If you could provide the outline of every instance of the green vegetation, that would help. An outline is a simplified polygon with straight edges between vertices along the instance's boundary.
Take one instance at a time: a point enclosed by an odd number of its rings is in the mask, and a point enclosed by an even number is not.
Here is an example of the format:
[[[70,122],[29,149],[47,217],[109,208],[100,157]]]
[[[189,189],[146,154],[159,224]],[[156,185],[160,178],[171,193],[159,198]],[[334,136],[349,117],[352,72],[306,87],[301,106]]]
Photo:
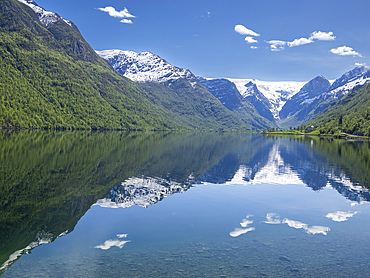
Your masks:
[[[107,63],[98,56],[84,40],[76,28],[71,27],[62,20],[56,23],[48,30],[39,23],[37,16],[31,9],[15,0],[5,0],[0,2],[0,126],[5,127],[44,128],[119,129],[154,129],[175,128],[165,118],[163,111],[154,107],[147,98],[147,94],[138,88],[135,84],[115,73]]]
[[[104,59],[100,58],[83,38],[75,25],[71,26],[61,20],[45,28],[40,22],[33,10],[16,0],[1,0],[0,5],[0,128],[82,129],[171,130],[190,129],[247,129],[248,127],[239,117],[222,106],[208,91],[198,88],[195,93],[189,94],[190,90],[184,82],[179,81],[174,89],[146,87],[150,93],[116,72],[112,68]]]
[[[254,129],[258,129],[260,130],[267,127],[271,127],[275,125],[271,122],[271,121],[260,115],[254,106],[249,102],[244,99],[243,99],[240,106],[239,107],[235,107],[232,111],[242,119],[247,125],[252,127]]]
[[[140,84],[140,87],[149,93],[153,103],[157,106],[163,106],[170,118],[178,125],[185,125],[193,129],[200,129],[204,128],[208,129],[227,130],[239,130],[252,129],[251,125],[244,122],[236,115],[223,106],[220,102],[199,83],[194,85],[194,88],[186,79],[177,79],[179,80],[163,83],[157,83],[149,82]]]
[[[347,134],[365,136],[370,136],[370,84],[364,84],[366,85],[357,87],[351,92],[338,101],[334,102],[325,110],[314,117],[308,124],[311,125],[317,126],[318,134],[327,134],[335,136],[341,136]]]

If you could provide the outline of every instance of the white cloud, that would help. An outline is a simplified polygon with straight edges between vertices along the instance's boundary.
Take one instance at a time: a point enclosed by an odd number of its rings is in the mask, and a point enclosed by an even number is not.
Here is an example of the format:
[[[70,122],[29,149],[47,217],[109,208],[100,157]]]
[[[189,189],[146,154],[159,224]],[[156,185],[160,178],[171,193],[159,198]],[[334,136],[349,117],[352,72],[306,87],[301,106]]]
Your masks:
[[[281,51],[285,49],[285,46],[294,47],[314,43],[314,40],[327,41],[331,40],[335,40],[336,37],[333,34],[333,32],[330,32],[314,31],[309,38],[302,37],[298,39],[294,39],[294,40],[290,42],[286,41],[276,40],[266,41],[266,43],[270,44],[270,47],[271,51]]]
[[[258,49],[258,47],[256,46],[252,46],[249,48],[254,49]]]
[[[248,36],[245,38],[245,41],[248,43],[257,43],[258,41],[253,38],[254,37]]]
[[[111,6],[108,6],[104,8],[98,8],[100,11],[107,12],[110,16],[120,18],[135,18],[135,16],[131,14],[130,13],[127,8],[122,9],[124,10],[118,11],[113,7]]]
[[[119,22],[123,23],[128,24],[133,24],[132,20],[126,19],[123,19]]]
[[[285,49],[285,44],[286,46],[287,42],[278,40],[272,40],[270,41],[266,41],[266,43],[270,44],[271,51],[280,51]]]
[[[313,43],[313,40],[312,40],[305,38],[301,37],[303,38],[292,40],[294,41],[290,42],[287,43],[289,47],[301,46],[302,45]]]
[[[332,219],[333,221],[340,222],[347,221],[349,217],[350,218],[353,217],[358,212],[344,212],[338,211],[333,213],[329,213],[325,216],[328,218]]]
[[[290,47],[300,46],[303,45],[311,43],[313,43],[313,41],[309,39],[305,38],[301,37],[303,38],[293,40],[292,42],[288,42],[279,40],[275,40],[267,41],[266,42],[270,44],[271,51],[279,51],[284,50],[286,45]]]
[[[355,67],[360,67],[365,66],[366,68],[366,63],[355,63]],[[357,205],[357,203],[351,203],[351,206]]]
[[[333,34],[333,32],[328,32],[316,31],[312,33],[309,39],[312,40],[317,39],[315,40],[328,41],[335,40],[336,37]]]
[[[341,46],[343,47],[334,48],[329,51],[332,53],[341,56],[356,56],[361,57],[363,56],[359,53],[353,50],[353,48],[345,46]]]
[[[120,238],[127,238],[128,234],[117,234],[117,237]]]
[[[261,35],[249,29],[242,25],[235,25],[234,29],[235,31],[236,32],[242,35],[253,36],[259,36]]]
[[[101,249],[103,250],[107,250],[111,248],[112,247],[116,247],[123,248],[123,246],[127,243],[131,241],[110,240],[106,240],[102,245],[95,246],[95,248]]]

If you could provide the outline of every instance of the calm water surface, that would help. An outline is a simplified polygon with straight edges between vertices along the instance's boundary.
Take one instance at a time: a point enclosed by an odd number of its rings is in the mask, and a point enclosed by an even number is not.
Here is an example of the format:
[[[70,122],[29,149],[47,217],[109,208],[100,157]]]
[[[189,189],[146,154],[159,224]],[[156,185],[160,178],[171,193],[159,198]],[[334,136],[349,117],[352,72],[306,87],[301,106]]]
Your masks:
[[[369,259],[370,253],[370,146],[368,142],[348,142],[330,139],[291,137],[264,137],[258,134],[207,133],[194,134],[95,132],[60,132],[21,131],[0,134],[0,268],[1,277],[335,277],[368,277],[370,269]]]

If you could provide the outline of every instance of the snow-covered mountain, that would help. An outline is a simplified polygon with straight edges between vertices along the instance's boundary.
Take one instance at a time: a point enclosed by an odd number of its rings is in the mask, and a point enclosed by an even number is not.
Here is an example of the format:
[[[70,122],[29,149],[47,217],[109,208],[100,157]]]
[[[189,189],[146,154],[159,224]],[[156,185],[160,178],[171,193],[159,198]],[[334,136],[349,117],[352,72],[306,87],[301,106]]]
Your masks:
[[[271,115],[266,111],[269,111],[277,122],[284,120],[284,125],[296,125],[306,121],[319,112],[325,109],[331,102],[341,98],[356,86],[370,82],[370,67],[360,66],[344,74],[339,78],[331,82],[321,75],[312,79],[308,82],[269,82],[252,79],[227,79],[234,83],[243,97],[255,106],[258,112],[267,119],[271,119]]]
[[[103,51],[96,51],[98,55],[110,62],[114,69],[124,76],[136,82],[156,82],[160,83],[180,79],[186,79],[194,85],[197,81],[196,77],[188,69],[184,69],[173,66],[165,60],[154,54],[149,52],[137,53],[132,51],[112,50],[105,50]]]
[[[370,67],[364,66],[359,66],[349,71],[341,76],[340,78],[336,79],[325,94],[325,98],[332,96],[335,98],[340,98],[347,93],[352,90],[355,86],[362,85],[366,83],[370,82]]]
[[[262,81],[254,79],[242,79],[220,78],[198,78],[208,90],[217,91],[219,96],[223,95],[221,100],[228,98],[227,94],[236,94],[232,91],[227,92],[222,88],[226,87],[223,84],[227,81],[231,82],[239,92],[241,96],[253,105],[262,116],[269,120],[276,120],[280,119],[279,112],[287,100],[298,92],[305,84],[305,82],[274,82]],[[210,87],[212,82],[212,89]]]
[[[279,113],[282,108],[288,99],[289,99],[297,93],[304,86],[306,82],[283,81],[279,82],[274,82],[264,81],[253,79],[227,79],[235,84],[242,96],[252,102],[256,107],[256,103],[261,102],[271,113],[276,120],[280,119]],[[266,104],[266,98],[269,101]],[[254,97],[254,101],[250,100]],[[254,84],[256,87],[255,89]]]
[[[314,78],[308,82],[299,82],[289,81],[271,82],[252,79],[214,78],[195,77],[188,69],[179,68],[170,64],[166,61],[158,56],[150,52],[136,53],[132,51],[112,50],[97,51],[97,53],[109,62],[118,72],[136,82],[149,82],[162,83],[182,79],[187,80],[193,87],[200,82],[229,110],[234,111],[236,107],[240,107],[243,99],[253,105],[258,114],[271,122],[281,123],[283,127],[290,126],[295,126],[308,120],[313,116],[324,109],[333,101],[342,97],[356,86],[361,85],[370,81],[370,68],[362,66],[354,69],[344,74],[332,83],[322,76]]]
[[[280,112],[280,118],[284,119],[289,117],[301,110],[305,107],[307,107],[329,90],[330,86],[330,82],[326,78],[322,76],[317,76],[309,81],[309,82],[302,87],[300,91],[289,99],[282,108]]]
[[[243,98],[239,91],[234,83],[226,79],[213,79],[209,78],[197,77],[198,79],[209,92],[213,95],[228,109],[236,113],[246,122],[252,124],[252,126],[258,129],[262,129],[272,127],[274,126],[272,114],[270,112],[267,108],[258,106],[259,103],[254,103],[247,98]],[[269,103],[267,99],[266,98],[266,102]]]
[[[60,20],[62,20],[69,25],[72,26],[72,22],[61,17],[57,14],[56,13],[47,11],[43,8],[37,5],[34,1],[28,0],[17,0],[20,2],[30,7],[38,16],[40,21],[44,26],[48,28],[49,27]]]
[[[359,66],[344,74],[330,85],[330,82],[323,77],[319,76],[311,80],[303,87],[301,91],[288,100],[280,112],[280,117],[284,121],[279,123],[286,128],[289,126],[295,126],[310,120],[313,116],[327,108],[333,101],[340,99],[352,90],[355,86],[362,85],[370,81],[370,67]]]
[[[251,81],[243,86],[246,88],[245,99],[249,101],[250,103],[254,105],[258,112],[264,117],[270,120],[270,121],[274,121],[275,118],[273,114],[274,108],[273,104],[270,101],[265,95],[261,93],[256,84]]]
[[[179,108],[189,107],[188,111],[179,111],[181,115],[185,117],[189,112],[194,115],[198,111],[201,117],[207,114],[207,119],[214,117],[225,119],[228,117],[234,117],[249,129],[262,129],[274,126],[274,124],[262,117],[254,107],[241,96],[235,84],[226,79],[209,80],[201,77],[197,78],[187,69],[177,67],[170,64],[165,60],[156,55],[149,52],[137,53],[132,51],[112,50],[106,50],[102,51],[96,51],[98,55],[107,60],[117,72],[130,79],[140,84],[146,90],[148,90],[160,100],[162,101],[165,107],[172,110],[177,109],[170,101],[171,97],[176,104],[186,103]],[[192,107],[198,107],[195,112],[191,111]],[[211,109],[200,113],[200,111],[205,109]]]

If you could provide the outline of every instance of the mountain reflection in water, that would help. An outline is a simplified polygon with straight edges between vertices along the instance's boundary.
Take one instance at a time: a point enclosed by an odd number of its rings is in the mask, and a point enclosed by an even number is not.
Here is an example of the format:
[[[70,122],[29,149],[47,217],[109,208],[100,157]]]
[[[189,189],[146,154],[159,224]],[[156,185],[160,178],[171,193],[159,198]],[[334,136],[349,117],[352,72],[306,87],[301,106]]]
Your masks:
[[[16,260],[39,245],[52,242],[57,238],[73,231],[76,224],[92,205],[114,208],[128,208],[135,205],[147,207],[160,201],[168,195],[184,192],[199,184],[241,184],[247,186],[262,184],[303,184],[317,192],[330,186],[355,204],[369,202],[370,168],[370,147],[368,142],[345,142],[332,139],[306,138],[263,137],[259,134],[207,133],[189,134],[145,132],[139,133],[107,132],[68,132],[18,131],[10,134],[1,132],[0,161],[7,161],[0,166],[0,274],[4,273]],[[330,228],[303,223],[272,213],[266,216],[265,224],[283,224],[296,229],[301,229],[310,234],[326,234]],[[247,216],[229,235],[234,237],[254,231],[252,216]],[[327,218],[340,222],[352,217],[355,213],[339,211],[327,214]],[[122,246],[128,241],[118,240],[98,245],[102,249],[112,246]]]
[[[370,193],[367,183],[359,185],[358,180],[369,180],[365,170],[362,177],[351,178],[349,171],[358,167],[366,169],[367,165],[359,159],[357,165],[352,165],[348,170],[347,165],[335,164],[335,157],[325,157],[320,151],[322,145],[333,144],[341,144],[339,148],[345,148],[344,143],[350,149],[359,145],[369,153],[369,145],[363,142],[349,143],[326,139],[291,140],[290,138],[279,138],[275,140],[268,139],[267,143],[256,150],[250,160],[246,162],[245,157],[250,157],[250,149],[245,146],[246,142],[226,155],[214,166],[197,180],[191,174],[186,182],[180,183],[171,180],[171,176],[166,179],[151,177],[134,177],[111,189],[106,198],[98,200],[96,205],[114,208],[122,207],[126,208],[135,205],[146,207],[160,201],[165,197],[172,194],[188,190],[192,184],[208,183],[219,184],[242,184],[246,185],[267,184],[275,184],[279,185],[290,184],[303,184],[315,191],[319,191],[327,187],[332,187],[345,197],[354,202],[361,203],[370,201]]]

